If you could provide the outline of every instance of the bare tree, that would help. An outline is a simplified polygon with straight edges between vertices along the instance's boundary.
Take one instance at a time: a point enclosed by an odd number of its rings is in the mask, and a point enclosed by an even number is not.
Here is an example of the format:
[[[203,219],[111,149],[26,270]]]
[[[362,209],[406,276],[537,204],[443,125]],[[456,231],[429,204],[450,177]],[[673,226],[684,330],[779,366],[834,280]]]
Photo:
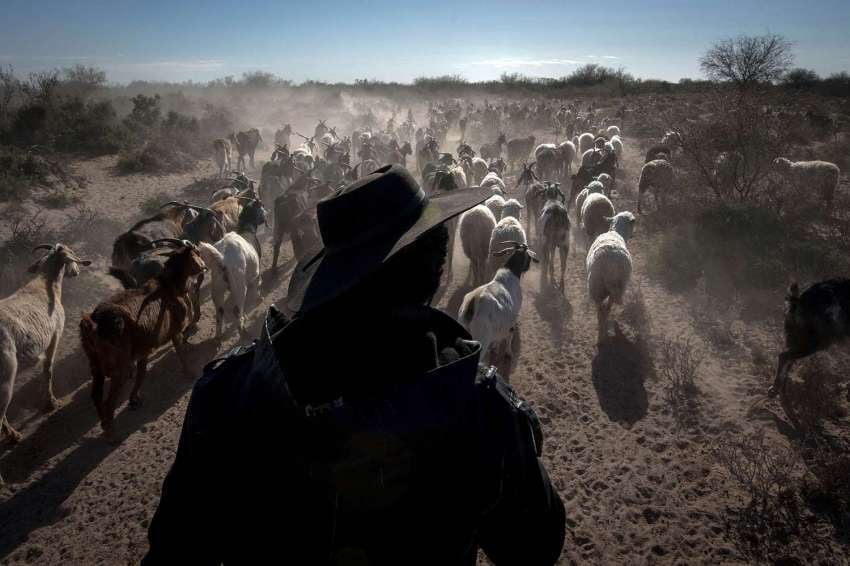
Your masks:
[[[793,62],[792,43],[780,35],[770,33],[762,36],[743,36],[721,40],[710,48],[700,60],[700,67],[707,77],[713,80],[733,82],[741,91],[759,83],[781,79]]]

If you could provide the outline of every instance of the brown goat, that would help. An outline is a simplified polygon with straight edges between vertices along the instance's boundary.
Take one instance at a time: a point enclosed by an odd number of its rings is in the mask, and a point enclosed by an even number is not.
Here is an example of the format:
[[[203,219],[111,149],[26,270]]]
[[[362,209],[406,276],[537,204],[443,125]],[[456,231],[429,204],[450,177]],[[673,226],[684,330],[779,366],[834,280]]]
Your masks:
[[[128,289],[99,304],[91,314],[83,314],[80,324],[80,331],[82,346],[89,360],[92,376],[92,396],[104,431],[108,438],[112,433],[115,408],[124,385],[132,376],[132,366],[136,363],[136,377],[130,396],[130,408],[140,404],[139,391],[146,373],[148,356],[155,350],[169,341],[173,344],[185,374],[190,376],[190,369],[185,354],[185,332],[195,317],[193,311],[198,308],[192,297],[191,280],[207,269],[196,248],[191,242],[165,238],[154,243],[173,248],[165,254],[169,257],[160,276],[147,282],[140,288]],[[104,382],[107,376],[112,382],[108,398],[104,401]]]
[[[242,202],[239,197],[231,196],[211,204],[209,209],[220,214],[226,232],[234,231],[238,226],[239,219],[242,209]]]
[[[128,269],[132,261],[146,251],[151,250],[151,242],[159,239],[180,237],[186,224],[195,218],[195,212],[185,204],[174,202],[170,202],[163,206],[160,212],[153,216],[138,222],[126,232],[118,236],[113,244],[112,265],[117,268]]]

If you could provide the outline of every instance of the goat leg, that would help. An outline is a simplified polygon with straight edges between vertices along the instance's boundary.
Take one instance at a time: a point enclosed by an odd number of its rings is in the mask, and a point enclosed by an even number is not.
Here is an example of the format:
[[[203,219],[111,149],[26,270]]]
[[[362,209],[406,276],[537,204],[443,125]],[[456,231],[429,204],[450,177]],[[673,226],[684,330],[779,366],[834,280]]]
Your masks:
[[[109,394],[106,400],[105,405],[101,419],[101,426],[104,432],[106,439],[111,442],[115,441],[114,420],[114,416],[120,395],[124,388],[124,384],[130,376],[131,368],[129,360],[123,360],[118,365],[118,369],[111,379]]]
[[[184,375],[188,379],[193,379],[194,377],[188,362],[187,350],[185,346],[185,336],[182,334],[178,334],[172,338],[172,343],[175,349],[176,354],[180,362]]]
[[[44,408],[45,412],[50,412],[56,410],[60,405],[53,392],[53,381],[54,375],[53,370],[53,366],[58,343],[61,336],[61,332],[56,332],[52,338],[45,352],[43,366],[43,377],[46,391],[45,392],[46,403]]]
[[[567,259],[568,259],[569,249],[568,245],[563,245],[559,247],[560,263],[560,287],[563,291],[565,284],[564,282]]]
[[[610,299],[606,299],[597,306],[598,330],[598,344],[601,345],[607,337],[607,326],[608,316],[611,306]]]
[[[788,375],[791,366],[796,359],[790,351],[784,351],[779,354],[776,373],[774,382],[767,392],[768,397],[773,398],[778,392],[783,398],[785,395]]]
[[[142,384],[146,376],[147,362],[147,357],[144,357],[137,361],[135,380],[130,395],[128,405],[129,409],[135,409],[141,406],[142,402],[139,393]]]

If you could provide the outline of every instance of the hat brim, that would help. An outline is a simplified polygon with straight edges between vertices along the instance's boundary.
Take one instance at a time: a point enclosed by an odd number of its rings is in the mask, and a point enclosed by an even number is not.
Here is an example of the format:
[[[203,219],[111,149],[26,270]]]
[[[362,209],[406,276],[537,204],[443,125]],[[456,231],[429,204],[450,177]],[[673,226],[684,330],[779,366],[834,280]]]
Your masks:
[[[418,218],[391,237],[334,253],[322,247],[307,253],[297,265],[290,280],[286,302],[286,308],[293,313],[303,314],[340,295],[378,270],[386,261],[434,227],[457,216],[483,202],[493,194],[489,188],[472,187],[456,190],[430,197]]]

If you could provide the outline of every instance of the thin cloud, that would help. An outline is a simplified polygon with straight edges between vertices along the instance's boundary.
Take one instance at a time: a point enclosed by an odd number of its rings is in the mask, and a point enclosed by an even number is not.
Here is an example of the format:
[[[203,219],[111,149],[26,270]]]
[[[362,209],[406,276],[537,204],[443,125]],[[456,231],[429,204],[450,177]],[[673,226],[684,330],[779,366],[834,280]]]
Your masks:
[[[576,60],[563,58],[553,58],[539,59],[520,57],[505,57],[501,58],[490,59],[468,63],[469,66],[482,66],[491,67],[499,69],[522,67],[532,67],[536,68],[548,66],[563,66],[578,65],[582,63]]]
[[[592,54],[587,54],[589,55],[584,55],[584,58],[591,59],[598,59],[615,60],[619,60],[622,58],[618,56],[608,55],[604,55],[600,56]]]

